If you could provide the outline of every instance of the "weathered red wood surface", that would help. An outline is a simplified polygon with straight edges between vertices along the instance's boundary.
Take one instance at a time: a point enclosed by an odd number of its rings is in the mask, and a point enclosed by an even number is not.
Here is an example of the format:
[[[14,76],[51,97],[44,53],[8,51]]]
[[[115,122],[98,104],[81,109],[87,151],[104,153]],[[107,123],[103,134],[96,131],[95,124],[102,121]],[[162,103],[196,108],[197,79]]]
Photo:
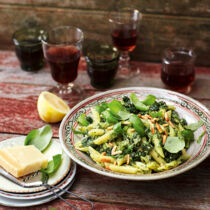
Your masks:
[[[210,209],[210,158],[206,158],[208,159],[192,170],[176,177],[158,181],[146,182],[138,182],[112,179],[95,174],[79,166],[75,183],[71,189],[74,192],[90,199],[95,203],[95,209],[167,209]],[[30,73],[22,71],[16,58],[14,53],[9,51],[0,51],[0,141],[14,136],[25,135],[32,129],[40,127],[45,124],[39,118],[36,106],[38,96],[41,91],[51,89],[55,83],[52,79],[48,68],[46,67],[36,73]],[[165,88],[160,79],[160,74],[161,64],[151,63],[135,63],[141,68],[141,73],[138,77],[127,80],[116,80],[113,88],[135,86],[144,86]],[[206,68],[196,68],[197,77],[190,96],[204,104],[210,109],[210,69]],[[86,70],[86,66],[83,58],[80,64],[78,77],[75,82],[83,88],[87,96],[102,92],[95,89],[90,85]],[[67,209],[66,204],[57,199],[49,203],[29,209],[47,209],[52,208],[63,209]],[[73,204],[81,209],[88,209],[87,204],[71,196],[65,194],[64,196]],[[54,133],[54,137],[58,137],[59,123],[52,125]],[[70,106],[78,102],[73,99],[69,99]],[[0,206],[0,210],[7,209],[17,209]],[[24,210],[30,208],[20,208]]]

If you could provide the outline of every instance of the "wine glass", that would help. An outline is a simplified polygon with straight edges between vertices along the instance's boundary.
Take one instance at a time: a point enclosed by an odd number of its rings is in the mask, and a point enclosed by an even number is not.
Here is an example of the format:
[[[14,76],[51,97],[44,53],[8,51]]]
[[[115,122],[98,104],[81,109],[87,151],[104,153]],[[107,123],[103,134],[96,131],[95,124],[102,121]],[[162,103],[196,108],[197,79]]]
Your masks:
[[[44,56],[50,67],[52,78],[57,82],[57,86],[49,91],[52,92],[64,99],[68,98],[80,100],[83,98],[83,91],[77,86],[72,82],[77,78],[78,66],[81,54],[82,44],[84,37],[82,30],[78,28],[70,26],[61,26],[54,28],[49,31],[47,40],[42,40],[42,44]]]
[[[137,41],[138,32],[139,20],[140,20],[142,16],[140,12],[135,9],[125,8],[114,12],[109,13],[109,20],[111,28],[111,34],[113,45],[119,49],[121,53],[119,60],[119,66],[118,73],[120,77],[124,77],[126,78],[134,76],[139,74],[141,69],[129,63],[130,59],[129,52],[133,51],[135,49]]]

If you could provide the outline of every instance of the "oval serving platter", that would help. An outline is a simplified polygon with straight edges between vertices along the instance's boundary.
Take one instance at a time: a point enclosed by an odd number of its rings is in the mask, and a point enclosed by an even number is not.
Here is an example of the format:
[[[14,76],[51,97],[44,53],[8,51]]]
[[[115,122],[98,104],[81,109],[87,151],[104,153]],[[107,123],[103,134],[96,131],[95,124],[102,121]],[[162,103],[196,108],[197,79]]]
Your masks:
[[[182,173],[194,167],[204,160],[209,155],[210,151],[210,124],[209,119],[210,113],[208,109],[203,105],[199,102],[187,96],[171,91],[162,89],[145,87],[132,87],[128,88],[117,89],[98,94],[88,98],[81,102],[71,109],[69,113],[65,117],[62,122],[60,126],[59,132],[59,136],[62,146],[67,154],[77,163],[87,169],[99,174],[107,176],[114,178],[132,180],[153,180],[162,179],[174,176]],[[98,165],[87,155],[79,151],[74,148],[74,144],[82,139],[80,135],[75,135],[72,130],[72,125],[75,129],[77,126],[77,119],[81,113],[88,113],[92,107],[103,102],[111,101],[115,99],[120,101],[124,95],[129,96],[131,93],[135,93],[141,101],[149,94],[155,95],[159,99],[164,101],[168,104],[174,105],[176,107],[176,111],[179,113],[180,117],[184,117],[188,123],[192,123],[201,120],[204,122],[204,125],[195,132],[195,139],[206,129],[206,133],[199,144],[195,141],[191,145],[187,152],[191,157],[189,160],[175,168],[164,172],[143,175],[118,173],[106,169]]]

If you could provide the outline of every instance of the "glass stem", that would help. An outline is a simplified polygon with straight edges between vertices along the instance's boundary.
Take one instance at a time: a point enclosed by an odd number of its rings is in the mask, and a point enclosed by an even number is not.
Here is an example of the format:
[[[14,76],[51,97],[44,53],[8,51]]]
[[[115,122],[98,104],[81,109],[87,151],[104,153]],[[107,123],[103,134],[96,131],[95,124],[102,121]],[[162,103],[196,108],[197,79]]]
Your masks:
[[[130,58],[128,51],[122,51],[120,55],[119,62],[121,70],[122,69],[129,69],[130,67],[130,62],[129,64]]]

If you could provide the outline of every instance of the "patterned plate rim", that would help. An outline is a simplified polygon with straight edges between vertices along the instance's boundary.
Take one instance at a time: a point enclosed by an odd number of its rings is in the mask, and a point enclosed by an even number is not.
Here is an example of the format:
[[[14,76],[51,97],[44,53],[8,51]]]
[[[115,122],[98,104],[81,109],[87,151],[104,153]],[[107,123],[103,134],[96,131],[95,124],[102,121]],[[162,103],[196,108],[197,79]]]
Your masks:
[[[188,96],[172,91],[158,88],[146,87],[130,87],[128,88],[121,88],[112,90],[97,94],[86,99],[82,101],[72,108],[62,121],[59,130],[59,136],[62,146],[64,150],[69,156],[72,159],[77,163],[87,169],[99,174],[118,179],[133,180],[141,181],[142,180],[155,180],[162,179],[174,176],[180,174],[189,170],[196,166],[200,163],[207,158],[210,153],[210,130],[209,119],[210,113],[208,109],[202,104],[194,99],[193,99]],[[74,115],[80,108],[84,107],[94,101],[105,98],[109,96],[119,94],[117,95],[134,92],[140,92],[138,91],[147,92],[156,92],[160,92],[163,94],[167,94],[172,95],[178,97],[181,101],[185,100],[192,103],[194,105],[206,116],[207,120],[206,125],[207,133],[205,136],[204,142],[199,152],[195,156],[194,158],[201,154],[201,153],[205,146],[205,151],[199,159],[195,160],[192,164],[187,164],[190,162],[188,161],[182,164],[174,169],[169,170],[169,171],[146,175],[138,175],[134,176],[132,175],[119,173],[111,172],[101,167],[100,169],[90,166],[85,163],[81,161],[71,153],[71,150],[66,143],[63,137],[65,126],[69,119],[71,119],[71,115]]]

